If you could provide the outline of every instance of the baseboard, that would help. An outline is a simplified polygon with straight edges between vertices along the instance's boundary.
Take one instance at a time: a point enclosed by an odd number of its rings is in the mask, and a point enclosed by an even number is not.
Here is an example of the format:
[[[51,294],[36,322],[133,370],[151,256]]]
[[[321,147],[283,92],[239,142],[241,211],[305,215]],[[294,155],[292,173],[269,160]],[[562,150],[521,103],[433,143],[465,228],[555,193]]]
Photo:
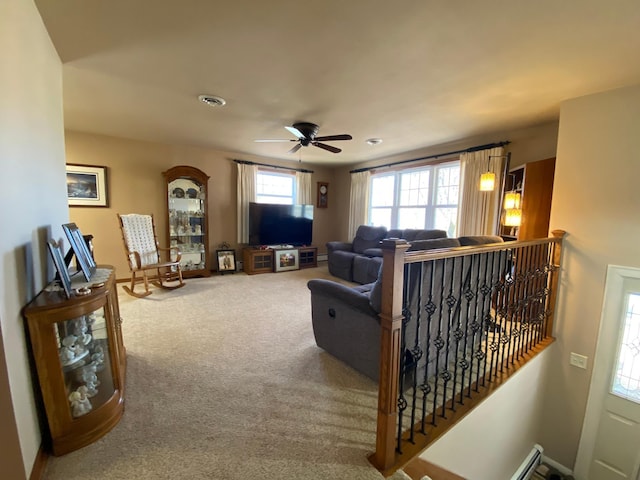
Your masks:
[[[317,257],[317,261],[319,262],[324,261],[328,261],[328,255],[326,254],[318,254]]]
[[[43,480],[49,455],[44,449],[42,444],[41,444],[37,453],[32,469],[29,480]]]
[[[564,475],[573,475],[573,471],[565,466],[550,458],[544,455],[543,454],[542,461],[542,462],[554,468]]]

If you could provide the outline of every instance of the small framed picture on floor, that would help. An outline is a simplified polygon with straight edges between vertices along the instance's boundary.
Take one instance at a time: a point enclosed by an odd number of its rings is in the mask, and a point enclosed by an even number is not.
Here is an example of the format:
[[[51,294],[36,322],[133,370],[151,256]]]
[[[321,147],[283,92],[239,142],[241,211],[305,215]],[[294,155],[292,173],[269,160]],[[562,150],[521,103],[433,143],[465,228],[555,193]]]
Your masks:
[[[217,250],[218,271],[220,274],[229,273],[234,273],[236,269],[235,250]]]

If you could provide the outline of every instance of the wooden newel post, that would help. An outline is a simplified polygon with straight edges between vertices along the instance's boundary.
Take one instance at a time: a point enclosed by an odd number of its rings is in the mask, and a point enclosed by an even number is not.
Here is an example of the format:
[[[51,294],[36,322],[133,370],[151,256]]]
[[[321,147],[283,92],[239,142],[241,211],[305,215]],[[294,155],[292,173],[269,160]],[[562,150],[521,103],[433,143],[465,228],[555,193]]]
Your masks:
[[[551,233],[554,238],[558,239],[553,247],[552,265],[555,267],[551,273],[550,285],[549,308],[552,313],[547,326],[546,334],[550,337],[553,333],[553,322],[556,312],[556,306],[558,291],[558,286],[562,253],[563,245],[563,240],[567,232],[563,230],[553,230]]]
[[[404,255],[410,245],[403,239],[386,239],[382,241],[383,257],[382,296],[380,319],[381,323],[380,365],[376,443],[376,451],[369,459],[378,470],[385,470],[391,467],[395,461],[395,445],[397,410],[398,387],[400,368],[401,328],[403,317],[402,313],[404,261]]]

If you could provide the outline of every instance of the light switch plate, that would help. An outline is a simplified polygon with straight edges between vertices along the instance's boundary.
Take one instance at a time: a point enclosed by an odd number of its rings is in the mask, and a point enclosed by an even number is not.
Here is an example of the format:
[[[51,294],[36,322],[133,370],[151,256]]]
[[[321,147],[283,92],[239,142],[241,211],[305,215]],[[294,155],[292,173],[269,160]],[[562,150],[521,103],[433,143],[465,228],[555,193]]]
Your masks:
[[[588,357],[572,352],[570,355],[570,364],[579,368],[586,369],[587,365]]]

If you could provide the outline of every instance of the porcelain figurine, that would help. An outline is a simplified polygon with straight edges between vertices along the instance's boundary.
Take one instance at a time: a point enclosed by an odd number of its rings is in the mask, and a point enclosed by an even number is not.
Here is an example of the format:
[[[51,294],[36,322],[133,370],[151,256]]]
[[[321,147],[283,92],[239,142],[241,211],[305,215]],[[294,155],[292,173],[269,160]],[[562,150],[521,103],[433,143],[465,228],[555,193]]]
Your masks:
[[[79,417],[84,415],[92,410],[92,406],[89,399],[87,395],[87,390],[81,386],[75,391],[70,394],[68,398],[70,403],[71,410],[74,417]]]

